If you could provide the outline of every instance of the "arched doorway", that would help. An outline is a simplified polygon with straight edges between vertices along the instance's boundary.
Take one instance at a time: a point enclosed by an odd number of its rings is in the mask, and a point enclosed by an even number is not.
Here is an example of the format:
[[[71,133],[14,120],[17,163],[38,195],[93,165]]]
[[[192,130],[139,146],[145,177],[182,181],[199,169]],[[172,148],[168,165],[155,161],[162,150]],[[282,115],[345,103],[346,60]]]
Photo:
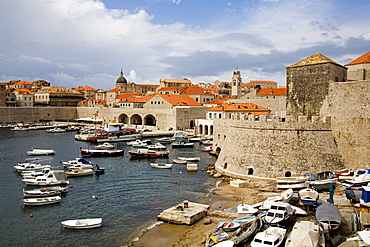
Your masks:
[[[203,134],[203,125],[199,125],[199,134]]]
[[[156,120],[154,116],[152,115],[147,115],[146,117],[145,115],[144,121],[144,125],[153,126],[157,125],[156,124]]]
[[[130,120],[130,124],[133,125],[142,125],[142,119],[140,115],[136,114],[135,114],[131,116]]]
[[[210,135],[213,135],[213,125],[211,125],[210,128]]]
[[[195,125],[194,122],[194,120],[190,120],[190,129],[193,129]]]
[[[118,118],[118,122],[120,123],[129,124],[129,118],[127,114],[121,114]]]
[[[292,175],[290,171],[286,171],[288,172],[285,172],[285,177],[291,177]]]
[[[254,171],[254,169],[252,168],[248,168],[248,175],[253,175]]]

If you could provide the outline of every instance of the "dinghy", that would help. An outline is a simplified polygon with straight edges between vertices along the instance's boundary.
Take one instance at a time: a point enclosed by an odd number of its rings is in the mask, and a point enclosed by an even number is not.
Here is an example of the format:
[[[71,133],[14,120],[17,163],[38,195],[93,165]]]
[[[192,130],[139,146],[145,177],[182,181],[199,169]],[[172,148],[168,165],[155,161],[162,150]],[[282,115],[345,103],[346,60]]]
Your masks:
[[[88,218],[86,219],[79,219],[62,221],[61,223],[63,227],[71,229],[89,229],[94,228],[101,227],[102,223],[102,218]]]

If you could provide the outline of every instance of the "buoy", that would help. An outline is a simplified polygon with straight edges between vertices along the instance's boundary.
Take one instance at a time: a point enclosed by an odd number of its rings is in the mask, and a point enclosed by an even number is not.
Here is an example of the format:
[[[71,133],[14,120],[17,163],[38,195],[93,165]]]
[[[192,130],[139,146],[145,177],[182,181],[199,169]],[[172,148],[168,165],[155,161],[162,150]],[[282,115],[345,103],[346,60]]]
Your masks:
[[[71,188],[73,188],[73,185],[68,186]]]
[[[28,215],[31,217],[33,217],[33,214]]]
[[[92,196],[93,199],[98,199],[98,196]]]

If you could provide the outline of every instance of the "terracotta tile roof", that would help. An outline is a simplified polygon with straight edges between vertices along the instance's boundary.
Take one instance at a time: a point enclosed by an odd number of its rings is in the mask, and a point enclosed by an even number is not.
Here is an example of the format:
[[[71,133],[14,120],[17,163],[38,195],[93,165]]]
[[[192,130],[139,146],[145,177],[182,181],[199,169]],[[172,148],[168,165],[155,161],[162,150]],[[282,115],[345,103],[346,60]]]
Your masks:
[[[256,83],[266,83],[273,84],[271,83],[275,84],[278,82],[273,81],[251,81],[247,83],[242,83],[242,85],[254,85]]]
[[[113,88],[115,89],[112,89],[106,92],[119,92],[123,93],[126,92],[118,88]]]
[[[18,91],[22,94],[32,94],[32,91],[28,89],[22,88],[17,88],[19,89],[15,89],[14,91]]]
[[[203,105],[199,103],[189,96],[187,95],[175,95],[163,94],[157,94],[172,105],[175,106],[201,106]]]
[[[258,95],[286,95],[287,93],[287,92],[286,88],[264,88],[260,90],[257,94]]]
[[[299,62],[294,64],[287,67],[285,68],[291,68],[304,66],[308,65],[312,65],[330,63],[341,66],[343,66],[339,64],[330,59],[319,53],[317,53]]]
[[[223,103],[219,105],[208,109],[206,110],[209,111],[214,111],[233,112],[249,112],[247,113],[256,112],[266,112],[266,114],[270,111],[269,109],[262,107],[252,103]]]
[[[126,99],[123,99],[119,102],[123,101],[121,102],[136,103],[145,103],[149,101],[150,99],[154,97],[155,96],[132,96]]]
[[[206,92],[204,88],[197,86],[189,86],[185,87],[183,91],[182,90],[181,95],[185,94],[186,95],[213,95],[210,93]]]
[[[32,85],[34,83],[32,82],[20,81],[14,84],[19,85],[24,84],[28,85]]]
[[[181,79],[183,80],[175,79],[162,79],[160,80],[168,83],[191,83],[191,81],[187,79]]]
[[[142,94],[139,93],[122,93],[124,94],[119,94],[121,95],[116,96],[116,99],[126,99],[132,96],[138,96]]]
[[[361,64],[366,63],[370,63],[370,51],[365,54],[356,59],[349,63],[344,66],[350,65]]]
[[[89,86],[85,86],[83,87],[79,87],[74,89],[74,90],[79,91],[97,91],[97,90]]]

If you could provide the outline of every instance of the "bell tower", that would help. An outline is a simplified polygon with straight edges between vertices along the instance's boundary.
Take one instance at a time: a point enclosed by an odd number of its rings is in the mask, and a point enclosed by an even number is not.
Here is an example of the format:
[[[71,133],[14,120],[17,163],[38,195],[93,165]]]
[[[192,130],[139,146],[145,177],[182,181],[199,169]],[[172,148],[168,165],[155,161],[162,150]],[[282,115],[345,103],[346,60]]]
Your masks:
[[[241,94],[242,84],[242,79],[240,71],[236,69],[235,71],[234,69],[232,80],[232,96],[236,96],[236,98],[240,98]]]

